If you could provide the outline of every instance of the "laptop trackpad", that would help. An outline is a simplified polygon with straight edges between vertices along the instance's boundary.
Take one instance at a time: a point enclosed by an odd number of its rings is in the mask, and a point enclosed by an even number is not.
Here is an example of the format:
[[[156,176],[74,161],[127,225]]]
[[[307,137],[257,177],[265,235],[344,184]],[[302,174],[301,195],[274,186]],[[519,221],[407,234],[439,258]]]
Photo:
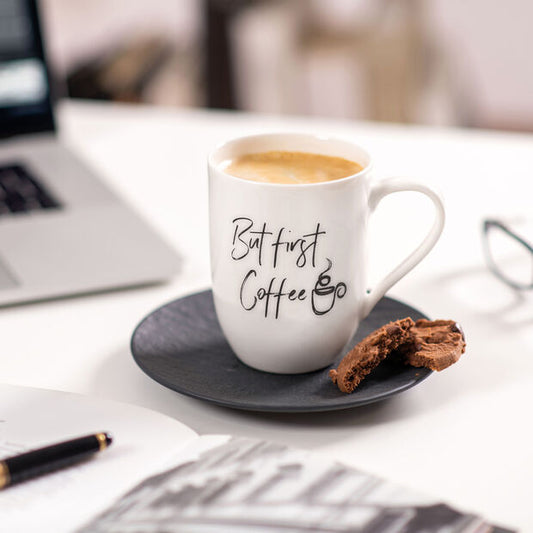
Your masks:
[[[0,259],[0,290],[6,289],[13,288],[19,285],[13,276],[3,264]]]

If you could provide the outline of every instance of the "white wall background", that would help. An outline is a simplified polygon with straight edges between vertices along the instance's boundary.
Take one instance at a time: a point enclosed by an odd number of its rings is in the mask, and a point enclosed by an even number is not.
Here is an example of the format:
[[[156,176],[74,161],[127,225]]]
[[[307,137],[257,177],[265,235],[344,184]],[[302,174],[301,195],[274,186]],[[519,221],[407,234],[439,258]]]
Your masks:
[[[533,130],[533,1],[527,0],[422,0],[421,5],[426,14],[428,36],[439,46],[449,67],[451,78],[457,89],[456,98],[470,125]],[[126,36],[154,31],[185,47],[197,41],[202,32],[201,1],[194,0],[42,0],[49,39],[50,54],[59,73],[64,73],[79,61],[110,48]],[[344,30],[371,17],[375,0],[303,0],[321,6],[324,21],[329,25]],[[358,106],[353,104],[354,112],[357,116]],[[293,3],[299,0],[287,0]]]
[[[533,132],[533,2],[529,0],[429,0],[429,18],[436,35],[442,43],[452,61],[466,78],[475,94],[479,125],[512,125],[528,127]]]
[[[201,27],[200,12],[201,2],[197,0],[41,0],[41,10],[47,32],[48,49],[57,72],[62,75],[79,62],[110,49],[125,39],[148,33],[155,32],[180,45],[186,45],[197,38]]]

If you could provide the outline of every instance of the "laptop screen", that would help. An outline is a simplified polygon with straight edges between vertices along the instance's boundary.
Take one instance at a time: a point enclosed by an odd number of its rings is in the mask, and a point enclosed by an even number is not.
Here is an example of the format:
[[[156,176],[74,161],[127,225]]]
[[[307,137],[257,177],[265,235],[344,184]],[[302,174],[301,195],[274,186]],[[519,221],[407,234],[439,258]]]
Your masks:
[[[46,65],[36,4],[36,0],[0,0],[0,137],[54,130],[54,125],[50,95],[48,70]]]

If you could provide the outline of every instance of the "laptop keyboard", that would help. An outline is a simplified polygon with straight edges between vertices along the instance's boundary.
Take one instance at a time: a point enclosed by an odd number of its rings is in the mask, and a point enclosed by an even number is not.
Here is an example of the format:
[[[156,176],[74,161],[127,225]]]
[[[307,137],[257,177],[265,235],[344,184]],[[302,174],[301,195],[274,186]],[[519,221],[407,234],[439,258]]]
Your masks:
[[[43,185],[22,166],[17,164],[6,166],[0,166],[0,216],[15,213],[25,213],[38,210],[59,208],[61,205]]]

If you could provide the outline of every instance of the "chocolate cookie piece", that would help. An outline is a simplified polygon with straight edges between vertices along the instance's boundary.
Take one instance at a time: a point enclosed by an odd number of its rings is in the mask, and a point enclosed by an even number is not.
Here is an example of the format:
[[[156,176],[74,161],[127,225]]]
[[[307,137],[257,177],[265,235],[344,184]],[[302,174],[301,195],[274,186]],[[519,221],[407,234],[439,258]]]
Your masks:
[[[386,357],[401,345],[409,341],[410,337],[410,330],[415,324],[411,318],[405,318],[387,324],[371,333],[352,349],[342,360],[336,370],[330,370],[329,376],[342,392],[351,393],[368,374]]]
[[[406,363],[416,367],[425,367],[435,371],[441,371],[456,362],[464,352],[466,345],[464,333],[459,325],[454,320],[439,320],[431,321],[424,319],[419,319],[411,329],[411,341],[399,347],[398,353],[404,357]]]

